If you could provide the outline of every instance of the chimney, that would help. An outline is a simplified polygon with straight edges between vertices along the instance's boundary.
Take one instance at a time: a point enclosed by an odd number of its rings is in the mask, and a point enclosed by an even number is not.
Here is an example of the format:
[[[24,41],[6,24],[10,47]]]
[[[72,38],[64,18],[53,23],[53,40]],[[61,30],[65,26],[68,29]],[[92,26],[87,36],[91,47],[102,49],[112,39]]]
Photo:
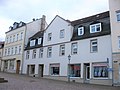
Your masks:
[[[45,28],[45,23],[46,19],[45,21],[46,17],[45,15],[42,15],[41,22],[41,27],[40,31],[43,31]]]

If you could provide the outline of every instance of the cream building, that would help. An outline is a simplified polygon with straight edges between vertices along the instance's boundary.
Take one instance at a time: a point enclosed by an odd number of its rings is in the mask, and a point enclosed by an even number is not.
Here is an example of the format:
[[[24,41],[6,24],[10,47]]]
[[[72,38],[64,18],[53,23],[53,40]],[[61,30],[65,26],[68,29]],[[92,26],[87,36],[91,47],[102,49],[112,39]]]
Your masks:
[[[18,74],[22,72],[23,61],[24,49],[26,45],[27,41],[28,43],[28,38],[29,38],[36,33],[41,30],[45,28],[45,25],[47,25],[45,21],[45,17],[43,14],[43,17],[39,19],[33,19],[33,21],[26,24],[23,22],[17,23],[16,21],[13,25],[13,27],[10,27],[8,32],[6,32],[6,38],[5,43],[3,56],[2,60],[2,64],[1,71],[7,72],[16,73]]]
[[[110,14],[111,28],[111,32],[112,46],[112,51],[113,65],[113,80],[114,82],[112,83],[120,84],[120,0],[109,0],[109,4]]]

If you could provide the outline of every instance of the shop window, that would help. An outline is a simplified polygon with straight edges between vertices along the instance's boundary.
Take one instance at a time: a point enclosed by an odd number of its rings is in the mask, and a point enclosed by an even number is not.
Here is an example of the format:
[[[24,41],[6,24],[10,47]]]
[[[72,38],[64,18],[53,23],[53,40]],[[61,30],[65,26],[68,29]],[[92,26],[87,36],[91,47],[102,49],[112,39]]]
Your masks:
[[[79,64],[70,64],[70,72],[69,70],[70,77],[81,77],[81,68],[80,70],[81,65]]]
[[[60,69],[60,64],[50,64],[50,71],[51,69],[50,74],[53,75],[59,75]]]

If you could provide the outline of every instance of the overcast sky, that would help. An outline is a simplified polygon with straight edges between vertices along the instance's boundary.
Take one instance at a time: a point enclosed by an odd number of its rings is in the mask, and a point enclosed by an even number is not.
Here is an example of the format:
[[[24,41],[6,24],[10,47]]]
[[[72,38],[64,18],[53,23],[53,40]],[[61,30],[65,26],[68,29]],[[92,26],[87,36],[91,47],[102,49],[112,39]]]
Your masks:
[[[0,41],[3,41],[5,38],[5,32],[9,30],[9,26],[12,26],[14,22],[18,22],[22,21],[26,23],[31,22],[33,18],[38,19],[42,17],[42,15],[44,15],[46,16],[46,20],[48,24],[52,21],[51,20],[56,16],[54,15],[59,15],[65,19],[67,19],[71,21],[74,20],[89,16],[109,10],[108,1],[109,0],[0,0]]]

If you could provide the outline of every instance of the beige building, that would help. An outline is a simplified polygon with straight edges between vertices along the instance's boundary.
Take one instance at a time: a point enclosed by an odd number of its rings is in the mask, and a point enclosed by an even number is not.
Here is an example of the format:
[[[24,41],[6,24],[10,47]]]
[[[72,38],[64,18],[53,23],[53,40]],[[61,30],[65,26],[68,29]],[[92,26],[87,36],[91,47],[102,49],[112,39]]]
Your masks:
[[[28,43],[28,38],[29,38],[39,31],[45,28],[46,24],[47,25],[45,21],[45,17],[43,14],[43,17],[39,19],[37,19],[35,20],[34,18],[32,22],[25,24],[27,23],[22,22],[18,23],[16,21],[13,25],[13,27],[10,26],[9,30],[10,31],[6,32],[6,36],[4,50],[3,56],[1,64],[2,65],[1,67],[1,71],[15,73],[21,73],[22,71],[22,65],[23,61],[24,49],[26,45],[27,41]]]
[[[118,84],[120,84],[120,0],[109,0],[109,4],[110,14],[111,28],[111,35],[112,39],[111,37],[112,41],[112,51],[113,65],[113,83]]]

